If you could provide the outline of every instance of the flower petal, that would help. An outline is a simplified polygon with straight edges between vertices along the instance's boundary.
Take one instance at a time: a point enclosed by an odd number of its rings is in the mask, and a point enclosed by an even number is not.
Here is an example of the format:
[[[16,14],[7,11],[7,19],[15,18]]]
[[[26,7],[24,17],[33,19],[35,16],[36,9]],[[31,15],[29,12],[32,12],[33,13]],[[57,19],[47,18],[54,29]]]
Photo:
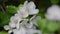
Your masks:
[[[5,30],[9,30],[10,29],[8,25],[5,25],[4,28]]]
[[[18,11],[18,15],[22,18],[26,18],[28,15],[28,13],[26,9],[24,8],[22,8],[22,9]]]
[[[9,25],[9,26],[13,28],[16,27],[14,22],[10,22]]]
[[[37,34],[41,34],[43,33],[39,30],[32,29],[28,29],[27,33],[30,34],[39,33]]]
[[[33,10],[29,10],[29,15],[33,15],[38,13],[40,11],[37,9],[31,9]]]
[[[14,29],[13,32],[15,34],[20,34],[20,31],[16,29]]]
[[[15,14],[15,15],[11,17],[10,22],[17,23],[21,21],[21,19],[18,14]]]
[[[20,22],[16,23],[16,29],[19,29],[19,23]]]
[[[26,8],[28,4],[28,1],[25,1],[23,7],[25,7]]]
[[[8,34],[10,34],[14,31],[10,30],[9,29]]]
[[[28,3],[28,8],[31,9],[35,9],[36,7],[34,3],[34,1],[33,3],[32,1]]]

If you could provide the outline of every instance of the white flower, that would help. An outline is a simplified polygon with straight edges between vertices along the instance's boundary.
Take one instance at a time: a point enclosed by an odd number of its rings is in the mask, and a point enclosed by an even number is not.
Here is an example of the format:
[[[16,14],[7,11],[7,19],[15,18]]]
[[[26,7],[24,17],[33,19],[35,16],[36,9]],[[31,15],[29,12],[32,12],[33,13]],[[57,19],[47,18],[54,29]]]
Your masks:
[[[15,15],[11,17],[9,25],[12,27],[17,27],[15,28],[19,29],[19,24],[22,19],[17,15],[19,14],[15,14]]]
[[[16,23],[20,21],[21,21],[21,19],[18,14],[15,14],[15,15],[11,17],[10,22],[12,22]]]
[[[15,34],[26,34],[26,29],[22,27],[18,30],[16,29],[13,30],[13,33]]]
[[[5,30],[9,30],[11,28],[7,25],[5,25],[4,28]]]
[[[51,20],[60,20],[60,7],[57,5],[53,5],[47,9],[46,19],[47,18]]]
[[[29,16],[27,15],[34,15],[38,13],[40,11],[37,9],[35,9],[36,7],[34,3],[33,1],[32,3],[32,1],[28,3],[28,1],[25,1],[23,7],[22,8],[18,10],[18,14],[21,18],[25,18]]]
[[[13,28],[8,25],[5,25],[4,28],[5,30],[9,30],[8,33],[9,34],[11,33],[13,29],[11,29]]]

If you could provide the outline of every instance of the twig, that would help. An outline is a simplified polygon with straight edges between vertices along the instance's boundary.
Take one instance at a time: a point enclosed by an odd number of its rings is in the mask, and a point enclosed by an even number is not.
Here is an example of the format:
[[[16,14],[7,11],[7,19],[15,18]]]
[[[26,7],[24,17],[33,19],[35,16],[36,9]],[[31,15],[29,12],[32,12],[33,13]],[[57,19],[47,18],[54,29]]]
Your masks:
[[[1,4],[0,7],[5,14],[5,12],[3,8]]]

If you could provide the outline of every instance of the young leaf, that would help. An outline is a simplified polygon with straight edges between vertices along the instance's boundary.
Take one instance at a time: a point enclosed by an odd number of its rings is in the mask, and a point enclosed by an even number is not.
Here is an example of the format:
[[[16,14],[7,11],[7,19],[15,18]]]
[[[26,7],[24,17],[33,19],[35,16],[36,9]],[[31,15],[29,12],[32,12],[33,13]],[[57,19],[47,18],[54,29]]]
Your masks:
[[[9,12],[9,13],[13,14],[17,13],[17,7],[13,6],[14,5],[11,5],[7,6],[7,8]]]

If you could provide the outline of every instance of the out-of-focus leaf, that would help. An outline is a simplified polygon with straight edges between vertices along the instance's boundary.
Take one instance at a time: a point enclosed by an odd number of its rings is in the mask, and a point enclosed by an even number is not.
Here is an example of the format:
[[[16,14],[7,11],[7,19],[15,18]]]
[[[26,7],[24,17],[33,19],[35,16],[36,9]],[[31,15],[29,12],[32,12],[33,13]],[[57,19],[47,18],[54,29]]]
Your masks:
[[[55,21],[55,23],[52,21],[46,19],[42,19],[37,22],[39,28],[43,30],[45,32],[53,32],[57,30],[59,26],[58,25]]]
[[[57,30],[59,26],[58,25],[57,23],[53,23],[51,22],[47,24],[47,28],[49,31],[53,31],[52,32]]]
[[[43,34],[55,34],[52,32],[43,32]]]
[[[7,32],[3,31],[1,31],[0,34],[9,34]]]
[[[42,29],[45,29],[46,27],[46,22],[47,24],[46,19],[39,19],[41,20],[37,21],[38,27]]]
[[[1,20],[0,25],[1,27],[9,23],[11,15],[12,14],[4,13],[1,11],[0,12],[0,16]]]
[[[23,3],[27,0],[20,0],[20,3]]]
[[[3,0],[3,2],[7,2],[9,0]]]
[[[23,4],[20,4],[18,7],[18,9],[21,9],[23,6]]]
[[[56,4],[59,3],[59,0],[50,0],[52,4]]]
[[[12,5],[8,5],[10,6],[7,6],[7,8],[9,12],[9,13],[13,14],[17,13],[17,7]]]

